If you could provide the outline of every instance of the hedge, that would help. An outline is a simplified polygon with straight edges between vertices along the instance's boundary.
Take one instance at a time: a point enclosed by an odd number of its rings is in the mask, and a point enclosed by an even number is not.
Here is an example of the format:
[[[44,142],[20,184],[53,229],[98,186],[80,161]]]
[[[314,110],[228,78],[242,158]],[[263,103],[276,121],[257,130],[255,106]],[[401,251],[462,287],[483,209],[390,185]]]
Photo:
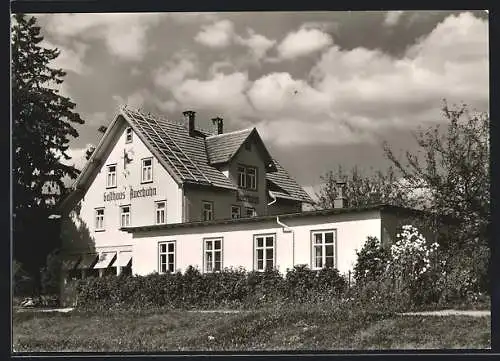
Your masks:
[[[247,272],[242,269],[226,269],[217,273],[202,274],[198,269],[190,267],[183,273],[152,274],[145,276],[110,276],[80,280],[76,284],[77,307],[84,308],[106,308],[121,307],[140,308],[159,307],[180,309],[199,308],[253,308],[267,304],[291,301],[298,302],[322,301],[337,297],[345,290],[347,282],[336,269],[311,270],[304,266],[296,266],[283,276],[276,270],[267,270],[263,272]]]

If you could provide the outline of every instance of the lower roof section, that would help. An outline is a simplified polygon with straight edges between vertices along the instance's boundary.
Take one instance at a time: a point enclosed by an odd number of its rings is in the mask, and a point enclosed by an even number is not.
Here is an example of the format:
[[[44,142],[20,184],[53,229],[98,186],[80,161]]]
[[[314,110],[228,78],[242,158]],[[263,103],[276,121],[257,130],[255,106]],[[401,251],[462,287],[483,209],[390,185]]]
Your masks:
[[[234,219],[226,219],[207,221],[203,221],[154,225],[141,226],[123,227],[119,229],[131,233],[166,229],[183,228],[188,228],[203,227],[212,225],[235,224],[253,223],[262,222],[273,220],[278,216],[282,220],[297,218],[302,218],[318,216],[327,216],[339,214],[360,213],[374,211],[383,211],[398,214],[409,214],[422,215],[426,214],[425,212],[410,208],[403,207],[384,204],[376,204],[363,207],[349,208],[342,208],[321,210],[317,210],[302,212],[268,216],[262,216]]]

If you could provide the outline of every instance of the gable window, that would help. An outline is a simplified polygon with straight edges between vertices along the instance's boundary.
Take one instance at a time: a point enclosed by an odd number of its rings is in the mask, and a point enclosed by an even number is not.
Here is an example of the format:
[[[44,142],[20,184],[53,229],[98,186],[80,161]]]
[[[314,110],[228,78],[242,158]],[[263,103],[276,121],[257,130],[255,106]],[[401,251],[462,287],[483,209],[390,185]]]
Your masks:
[[[130,226],[131,222],[131,217],[130,206],[128,205],[126,206],[121,206],[120,209],[120,223],[121,227],[126,227]]]
[[[133,138],[133,132],[131,127],[127,127],[125,132],[126,134],[126,143],[131,143]]]
[[[112,164],[114,165],[108,165],[107,167],[106,184],[106,188],[113,188],[117,186],[116,180],[117,182],[116,175],[116,164]]]
[[[241,217],[241,210],[240,206],[236,206],[235,205],[231,206],[231,219],[237,219]]]
[[[153,179],[152,158],[147,158],[142,160],[142,164],[141,181],[143,183],[147,182],[151,182]]]
[[[242,188],[246,188],[246,168],[242,166],[238,166],[237,170],[238,174],[238,187]]]
[[[331,268],[336,267],[335,262],[335,256],[336,230],[328,230],[326,231],[316,231],[312,232],[312,269]]]
[[[171,273],[175,272],[175,241],[170,241],[168,242],[163,242],[159,243],[159,273],[166,273],[171,272]]]
[[[213,220],[213,202],[203,201],[202,204],[202,220],[205,221],[209,221]]]
[[[166,222],[166,201],[160,201],[156,202],[156,224],[165,224]]]
[[[266,269],[271,269],[275,267],[275,234],[268,234],[266,235],[255,235],[254,238],[255,249],[254,256],[254,266],[255,270],[259,271],[263,271]]]
[[[250,141],[246,141],[244,146],[247,151],[251,151],[251,143]]]
[[[239,165],[237,169],[238,177],[238,187],[241,188],[252,190],[256,190],[257,188],[257,168],[248,166],[245,166]]]
[[[215,239],[204,239],[204,272],[214,272],[222,270],[222,238]]]
[[[100,231],[104,230],[104,208],[96,208],[95,211],[95,229],[96,231]]]
[[[250,189],[254,190],[257,189],[257,172],[256,168],[251,167],[247,167],[247,188]]]
[[[245,209],[246,213],[246,217],[253,217],[257,216],[255,208],[250,207],[246,207]]]

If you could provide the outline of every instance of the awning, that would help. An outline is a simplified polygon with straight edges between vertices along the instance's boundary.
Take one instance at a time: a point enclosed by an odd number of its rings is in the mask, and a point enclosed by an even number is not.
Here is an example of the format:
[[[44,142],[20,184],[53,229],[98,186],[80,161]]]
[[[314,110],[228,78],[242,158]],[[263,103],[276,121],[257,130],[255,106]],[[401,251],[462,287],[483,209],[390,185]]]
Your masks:
[[[82,259],[79,264],[78,263],[77,269],[85,269],[92,268],[95,263],[96,263],[98,255],[96,254],[87,254],[83,255]]]
[[[93,268],[96,269],[104,269],[110,267],[113,262],[115,261],[116,257],[116,252],[103,252],[99,257],[98,261],[97,262]]]
[[[118,266],[121,267],[127,267],[130,263],[132,259],[132,252],[127,251],[125,252],[121,252],[119,253],[118,262]]]
[[[79,255],[67,255],[63,257],[63,258],[61,266],[63,270],[68,271],[75,269],[81,259],[81,256]]]

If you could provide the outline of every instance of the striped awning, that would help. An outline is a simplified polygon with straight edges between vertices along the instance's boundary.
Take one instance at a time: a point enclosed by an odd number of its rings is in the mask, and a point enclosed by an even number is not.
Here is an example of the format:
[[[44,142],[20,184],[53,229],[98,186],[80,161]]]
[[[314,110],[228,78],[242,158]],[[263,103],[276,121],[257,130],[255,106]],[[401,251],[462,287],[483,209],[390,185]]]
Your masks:
[[[98,255],[94,253],[90,253],[82,256],[82,260],[79,263],[77,267],[77,269],[87,269],[92,268],[97,261]]]
[[[62,269],[66,271],[70,271],[76,268],[81,259],[81,257],[82,256],[73,254],[74,255],[67,255],[63,257],[62,263],[61,265]]]
[[[118,262],[118,266],[121,267],[128,267],[132,260],[132,252],[128,251],[124,251],[126,252],[121,252],[119,253]]]
[[[104,269],[110,267],[115,260],[116,260],[116,252],[102,252],[99,257],[98,261],[97,262],[94,266],[93,268],[96,269]]]

